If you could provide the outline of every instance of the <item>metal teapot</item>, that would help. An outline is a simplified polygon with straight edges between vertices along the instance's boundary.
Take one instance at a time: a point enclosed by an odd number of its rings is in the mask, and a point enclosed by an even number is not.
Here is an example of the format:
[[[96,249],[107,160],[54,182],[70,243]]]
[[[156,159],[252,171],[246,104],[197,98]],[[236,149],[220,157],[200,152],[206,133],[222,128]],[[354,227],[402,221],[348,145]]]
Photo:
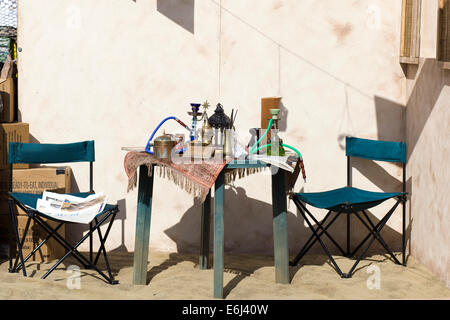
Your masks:
[[[155,158],[160,159],[166,159],[170,160],[171,158],[171,153],[173,149],[177,145],[177,141],[174,141],[171,136],[163,132],[163,135],[156,138],[154,142],[154,148],[153,146],[154,154]]]

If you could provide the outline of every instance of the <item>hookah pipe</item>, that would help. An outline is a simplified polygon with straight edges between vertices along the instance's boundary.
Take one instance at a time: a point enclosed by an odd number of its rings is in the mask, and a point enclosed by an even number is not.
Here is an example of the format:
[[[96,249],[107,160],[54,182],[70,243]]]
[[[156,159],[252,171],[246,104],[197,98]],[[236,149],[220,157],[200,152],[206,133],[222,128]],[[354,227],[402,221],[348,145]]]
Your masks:
[[[269,144],[262,146],[258,148],[258,144],[266,137],[268,133],[271,129],[275,119],[276,121],[277,119],[276,114],[274,114],[272,119],[270,119],[267,130],[265,132],[252,148],[249,153],[253,154],[262,149],[267,148],[272,145],[270,144]],[[285,144],[279,144],[282,146],[289,149],[293,150],[299,157],[299,162],[302,173],[303,178],[306,183],[306,174],[304,166],[303,158],[299,150],[289,145]]]
[[[151,145],[151,141],[152,141],[156,133],[159,129],[166,121],[170,120],[174,120],[178,122],[181,126],[190,132],[190,139],[191,141],[195,140],[195,135],[197,123],[197,116],[203,114],[198,112],[200,105],[200,104],[191,103],[192,110],[193,111],[188,113],[193,115],[192,122],[192,129],[183,122],[177,118],[172,116],[173,117],[168,117],[161,122],[160,123],[153,132],[145,148],[145,152],[152,154],[155,154],[150,149]]]
[[[191,128],[188,126],[183,122],[177,118],[172,116],[166,118],[162,121],[160,123],[153,132],[150,138],[147,143],[146,147],[145,148],[145,152],[149,153],[150,154],[155,154],[150,149],[151,146],[150,145],[156,133],[159,129],[166,121],[170,120],[174,120],[179,123],[182,127],[186,129],[191,133]]]
[[[195,135],[197,124],[197,116],[201,115],[203,114],[198,112],[199,110],[200,104],[192,103],[191,102],[192,112],[188,112],[189,115],[192,115],[192,127],[190,131],[191,131],[190,138],[191,141],[194,141],[196,137],[196,133]],[[200,122],[203,118],[203,115],[202,118],[201,117]]]

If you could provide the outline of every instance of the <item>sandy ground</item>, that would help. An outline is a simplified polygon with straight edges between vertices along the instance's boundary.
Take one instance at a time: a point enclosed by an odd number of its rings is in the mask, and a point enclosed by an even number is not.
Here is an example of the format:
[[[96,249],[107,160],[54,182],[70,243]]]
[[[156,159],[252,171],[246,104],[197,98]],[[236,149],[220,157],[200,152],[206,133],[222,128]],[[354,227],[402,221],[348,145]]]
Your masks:
[[[352,279],[341,279],[330,266],[323,255],[307,255],[298,267],[291,267],[291,285],[276,284],[272,257],[252,255],[225,255],[224,293],[227,299],[396,299],[450,299],[450,290],[413,258],[409,258],[407,267],[398,266],[384,256],[378,255],[370,257],[362,261]],[[213,289],[213,270],[199,270],[197,256],[189,254],[151,252],[148,270],[148,286],[132,286],[133,253],[111,253],[110,258],[113,270],[121,284],[114,286],[108,285],[96,275],[95,271],[81,270],[80,289],[69,289],[67,284],[73,274],[67,272],[67,267],[76,260],[63,264],[45,280],[39,278],[50,267],[50,263],[28,263],[29,277],[25,278],[20,274],[11,274],[7,272],[8,262],[3,260],[0,266],[0,299],[199,299],[212,299]],[[367,282],[374,273],[367,273],[371,266],[379,267],[381,279],[379,289],[368,289]],[[347,271],[353,261],[342,257],[337,257],[338,264]]]

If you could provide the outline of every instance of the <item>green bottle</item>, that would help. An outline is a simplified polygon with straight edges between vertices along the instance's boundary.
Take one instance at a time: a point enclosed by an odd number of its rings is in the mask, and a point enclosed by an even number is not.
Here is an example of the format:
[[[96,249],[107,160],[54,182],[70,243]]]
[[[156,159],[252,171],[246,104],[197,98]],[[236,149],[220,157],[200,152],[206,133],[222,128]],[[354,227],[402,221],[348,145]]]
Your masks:
[[[283,140],[281,139],[279,139],[279,149],[278,156],[285,156],[286,153],[285,150],[282,145],[283,144]],[[267,154],[268,156],[272,156],[271,146],[269,146],[267,150]]]

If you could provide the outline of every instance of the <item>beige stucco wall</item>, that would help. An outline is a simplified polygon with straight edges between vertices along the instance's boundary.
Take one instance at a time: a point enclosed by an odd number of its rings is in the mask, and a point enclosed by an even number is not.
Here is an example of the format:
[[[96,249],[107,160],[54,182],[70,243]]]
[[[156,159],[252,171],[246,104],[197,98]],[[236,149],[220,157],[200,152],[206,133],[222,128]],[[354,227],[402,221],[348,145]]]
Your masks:
[[[20,0],[19,5],[19,92],[19,105],[22,121],[29,122],[31,134],[37,141],[58,143],[92,139],[96,140],[95,188],[109,195],[112,202],[118,201],[121,208],[120,221],[114,225],[108,242],[109,249],[134,250],[137,190],[126,193],[127,179],[123,169],[123,146],[143,146],[154,128],[165,116],[175,115],[189,123],[187,112],[190,102],[208,100],[214,105],[220,101],[230,114],[232,108],[239,108],[237,127],[244,141],[249,139],[248,129],[260,124],[260,99],[264,96],[281,95],[283,107],[287,112],[286,129],[282,136],[286,142],[299,148],[304,156],[309,182],[298,181],[296,190],[317,191],[345,186],[346,180],[346,162],[343,137],[348,134],[365,138],[404,141],[405,85],[404,74],[398,62],[401,1],[365,0],[358,1],[274,0],[252,1],[222,0],[222,11],[217,0],[64,0]],[[238,181],[226,190],[225,252],[273,252],[269,175],[256,175]],[[156,177],[150,244],[151,249],[195,252],[199,247],[200,205],[169,181]],[[354,185],[376,191],[400,190],[401,168],[396,165],[355,161]],[[295,253],[310,234],[292,202],[289,207],[289,237],[291,253]],[[399,249],[401,210],[397,211],[385,232],[393,247]],[[88,186],[86,166],[77,165],[73,167],[76,184],[82,189]],[[379,218],[393,202],[370,211]],[[171,132],[184,132],[177,124],[168,123],[165,128]],[[69,238],[87,229],[69,229]],[[355,240],[362,235],[363,226],[355,230]],[[342,224],[335,231],[343,233]]]
[[[450,173],[447,167],[450,156],[450,70],[443,69],[443,64],[432,58],[422,58],[419,66],[410,66],[408,70],[407,91],[408,100],[407,107],[408,181],[408,190],[411,194],[411,200],[409,204],[410,224],[410,246],[411,254],[432,270],[450,288],[450,232],[450,215],[448,187],[450,182]],[[436,22],[437,3],[423,1],[422,24],[431,25]],[[436,48],[436,37],[433,42],[421,41],[422,52]]]

